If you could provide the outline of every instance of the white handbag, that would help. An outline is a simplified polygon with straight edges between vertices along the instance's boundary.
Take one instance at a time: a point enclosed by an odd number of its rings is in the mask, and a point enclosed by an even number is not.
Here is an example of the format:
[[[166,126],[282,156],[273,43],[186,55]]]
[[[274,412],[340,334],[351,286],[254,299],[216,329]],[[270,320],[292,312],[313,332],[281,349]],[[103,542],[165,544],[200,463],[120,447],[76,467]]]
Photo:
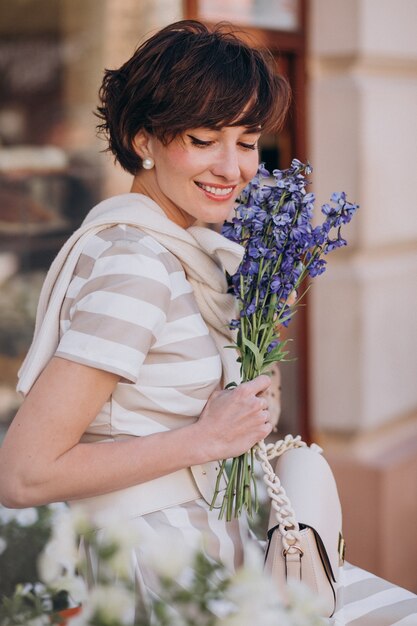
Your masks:
[[[268,493],[272,501],[271,511],[268,527],[268,541],[265,559],[265,568],[276,582],[277,587],[285,601],[286,583],[291,579],[304,582],[312,591],[320,597],[324,617],[331,617],[335,611],[339,569],[344,560],[344,542],[342,532],[342,518],[341,507],[335,480],[329,465],[322,455],[319,446],[313,444],[309,447],[299,438],[288,435],[285,439],[273,444],[258,443],[257,456],[261,463]],[[269,461],[278,456],[275,472]]]

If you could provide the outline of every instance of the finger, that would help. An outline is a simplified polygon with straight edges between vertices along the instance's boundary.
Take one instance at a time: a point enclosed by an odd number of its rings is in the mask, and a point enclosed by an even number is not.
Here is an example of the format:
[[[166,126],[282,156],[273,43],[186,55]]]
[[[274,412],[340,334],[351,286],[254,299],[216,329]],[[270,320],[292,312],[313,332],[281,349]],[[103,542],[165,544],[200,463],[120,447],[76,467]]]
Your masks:
[[[252,396],[252,403],[253,411],[256,412],[260,412],[265,410],[269,408],[266,399],[262,397],[258,396]]]
[[[273,427],[271,423],[272,422],[267,421],[263,426],[264,431],[263,436],[265,439],[272,431]]]
[[[259,406],[261,411],[268,410],[269,406],[269,404],[266,398],[262,397],[258,397],[259,401]]]
[[[241,384],[248,390],[255,395],[267,389],[271,385],[271,380],[269,376],[265,375],[261,375],[250,381]]]
[[[262,412],[262,418],[265,424],[272,424],[271,419],[269,411],[265,410],[263,411]]]

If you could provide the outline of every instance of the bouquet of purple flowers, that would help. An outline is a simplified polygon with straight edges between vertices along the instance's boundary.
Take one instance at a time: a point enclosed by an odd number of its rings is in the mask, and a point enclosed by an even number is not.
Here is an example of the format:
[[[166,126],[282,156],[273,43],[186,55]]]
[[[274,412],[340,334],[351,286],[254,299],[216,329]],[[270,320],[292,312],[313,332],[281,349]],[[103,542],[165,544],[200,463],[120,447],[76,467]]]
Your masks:
[[[256,176],[243,191],[232,220],[224,224],[222,234],[245,247],[243,259],[237,271],[230,279],[239,305],[239,317],[231,321],[230,326],[237,331],[235,347],[238,351],[243,383],[267,371],[273,362],[283,360],[288,353],[285,342],[280,336],[280,328],[289,324],[303,295],[298,293],[307,278],[313,278],[325,272],[326,262],[323,256],[347,243],[341,236],[341,227],[350,221],[358,206],[347,201],[345,192],[333,193],[329,204],[324,204],[321,209],[325,217],[322,224],[314,227],[312,223],[315,195],[306,191],[307,182],[306,177],[312,170],[311,166],[294,159],[287,170],[273,170],[274,184],[261,179],[271,179],[270,173],[261,165]],[[226,513],[227,520],[239,516],[245,507],[250,516],[257,507],[256,484],[254,476],[254,448],[246,453],[232,460],[230,468],[226,471],[227,461],[223,461],[219,475],[226,475],[227,486],[220,511],[220,518]]]

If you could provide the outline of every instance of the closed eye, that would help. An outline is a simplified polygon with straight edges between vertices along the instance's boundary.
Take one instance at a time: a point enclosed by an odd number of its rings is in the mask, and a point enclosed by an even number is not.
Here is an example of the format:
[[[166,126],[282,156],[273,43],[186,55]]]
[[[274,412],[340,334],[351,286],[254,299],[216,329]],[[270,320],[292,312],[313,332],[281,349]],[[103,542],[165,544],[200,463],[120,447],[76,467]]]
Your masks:
[[[202,148],[210,146],[214,144],[214,140],[202,140],[192,135],[189,134],[187,135],[190,139],[192,145]],[[251,143],[240,142],[239,145],[246,150],[256,150],[258,146],[258,142]]]
[[[190,138],[192,145],[194,145],[200,147],[204,147],[212,145],[214,142],[210,140],[206,140],[206,141],[199,139],[197,137],[190,135],[187,136]]]
[[[256,150],[258,146],[257,142],[253,143],[254,144],[249,144],[241,142],[240,144],[243,148],[251,150]]]

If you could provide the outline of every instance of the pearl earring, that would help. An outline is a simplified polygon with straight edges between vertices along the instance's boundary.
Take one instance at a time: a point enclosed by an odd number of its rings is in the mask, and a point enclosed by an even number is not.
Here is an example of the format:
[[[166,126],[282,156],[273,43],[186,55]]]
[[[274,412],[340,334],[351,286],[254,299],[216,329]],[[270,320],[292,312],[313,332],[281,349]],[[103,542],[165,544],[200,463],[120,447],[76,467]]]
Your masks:
[[[155,163],[152,157],[147,157],[143,159],[142,164],[143,168],[147,170],[151,170],[154,167]]]

